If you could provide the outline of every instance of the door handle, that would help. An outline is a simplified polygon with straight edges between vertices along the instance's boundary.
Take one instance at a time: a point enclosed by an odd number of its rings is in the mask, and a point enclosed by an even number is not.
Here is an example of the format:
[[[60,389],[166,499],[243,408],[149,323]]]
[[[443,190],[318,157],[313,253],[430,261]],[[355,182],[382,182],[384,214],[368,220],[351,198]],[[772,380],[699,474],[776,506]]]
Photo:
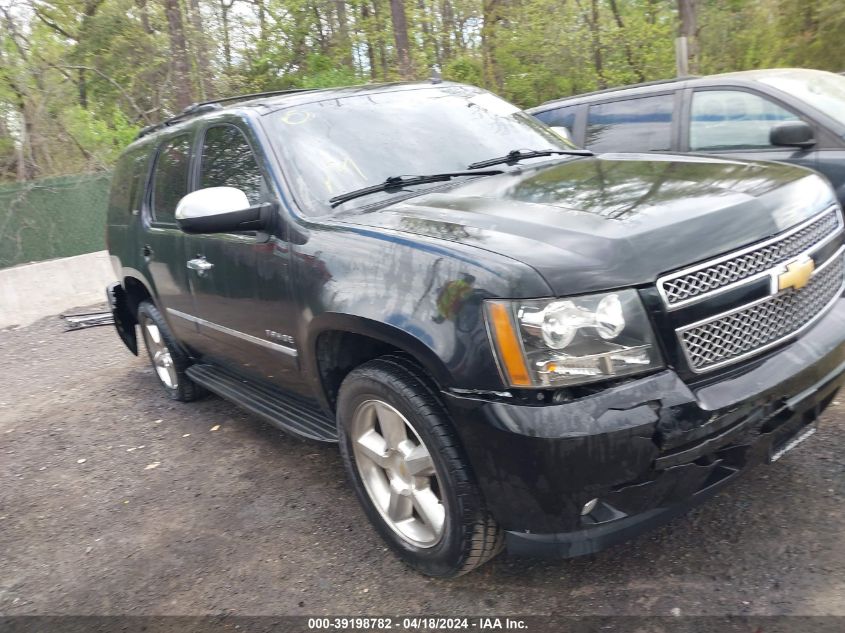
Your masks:
[[[207,261],[204,257],[201,256],[187,261],[187,268],[198,272],[198,274],[203,275],[214,267],[213,263]]]
[[[144,245],[142,248],[142,256],[145,258],[151,258],[153,254],[153,252],[152,248],[148,245]]]

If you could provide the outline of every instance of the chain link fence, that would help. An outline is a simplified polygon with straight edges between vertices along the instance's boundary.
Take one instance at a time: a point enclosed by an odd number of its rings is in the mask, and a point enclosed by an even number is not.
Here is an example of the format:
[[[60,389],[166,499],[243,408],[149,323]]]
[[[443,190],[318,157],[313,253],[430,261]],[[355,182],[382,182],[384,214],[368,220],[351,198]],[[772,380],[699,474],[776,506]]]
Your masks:
[[[52,178],[4,185],[0,185],[0,269],[24,263],[82,254],[105,249],[105,223],[110,173],[96,173]]]

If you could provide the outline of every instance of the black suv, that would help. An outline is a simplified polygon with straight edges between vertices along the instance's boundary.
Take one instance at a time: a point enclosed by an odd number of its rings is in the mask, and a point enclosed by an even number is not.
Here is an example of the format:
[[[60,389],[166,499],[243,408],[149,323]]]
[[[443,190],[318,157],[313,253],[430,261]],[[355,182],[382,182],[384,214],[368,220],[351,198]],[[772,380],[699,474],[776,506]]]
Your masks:
[[[119,335],[135,354],[137,324],[158,377],[171,398],[188,402],[211,390],[298,437],[338,443],[353,486],[371,522],[398,554],[424,573],[445,577],[469,571],[501,551],[569,556],[591,553],[660,522],[708,496],[755,463],[775,459],[812,433],[814,421],[841,385],[845,368],[845,319],[842,215],[829,184],[808,170],[787,165],[675,156],[591,156],[505,101],[474,87],[444,83],[416,83],[296,92],[199,105],[143,134],[124,152],[116,168],[108,214],[108,244],[119,282],[107,289]]]
[[[805,69],[768,69],[671,80],[613,89],[551,101],[528,111],[547,124],[566,128],[575,142],[594,151],[641,152],[692,152],[745,159],[783,161],[819,170],[832,182],[841,203],[845,201],[845,77],[829,72]]]

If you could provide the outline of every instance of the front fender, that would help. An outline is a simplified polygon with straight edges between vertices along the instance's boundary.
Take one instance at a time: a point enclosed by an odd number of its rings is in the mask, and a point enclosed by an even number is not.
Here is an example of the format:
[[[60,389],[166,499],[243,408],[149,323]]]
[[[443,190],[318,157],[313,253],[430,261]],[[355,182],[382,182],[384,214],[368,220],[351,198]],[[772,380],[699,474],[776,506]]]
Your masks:
[[[307,352],[302,360],[308,373],[317,376],[314,352],[319,334],[331,330],[348,331],[386,342],[414,356],[437,380],[440,386],[497,391],[503,388],[488,338],[482,307],[483,299],[497,297],[549,296],[550,288],[535,270],[517,261],[483,249],[421,236],[379,232],[346,225],[311,232],[305,243],[297,245],[294,252],[295,280],[303,310],[298,339],[306,342]]]
[[[382,342],[404,351],[415,358],[442,387],[451,384],[452,375],[449,369],[424,339],[418,338],[408,331],[389,324],[350,314],[328,312],[320,315],[313,320],[306,345],[310,351],[308,358],[315,358],[318,340],[323,333],[336,331],[362,335]]]

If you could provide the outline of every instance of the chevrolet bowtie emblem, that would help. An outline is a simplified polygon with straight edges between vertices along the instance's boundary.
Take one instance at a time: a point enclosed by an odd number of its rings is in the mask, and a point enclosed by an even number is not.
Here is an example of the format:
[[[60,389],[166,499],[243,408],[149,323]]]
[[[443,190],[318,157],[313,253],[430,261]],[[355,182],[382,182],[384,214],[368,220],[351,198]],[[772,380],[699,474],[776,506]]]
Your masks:
[[[802,260],[797,260],[787,264],[785,272],[780,273],[777,277],[779,291],[785,290],[791,288],[797,290],[806,286],[815,268],[814,260],[807,258]]]

